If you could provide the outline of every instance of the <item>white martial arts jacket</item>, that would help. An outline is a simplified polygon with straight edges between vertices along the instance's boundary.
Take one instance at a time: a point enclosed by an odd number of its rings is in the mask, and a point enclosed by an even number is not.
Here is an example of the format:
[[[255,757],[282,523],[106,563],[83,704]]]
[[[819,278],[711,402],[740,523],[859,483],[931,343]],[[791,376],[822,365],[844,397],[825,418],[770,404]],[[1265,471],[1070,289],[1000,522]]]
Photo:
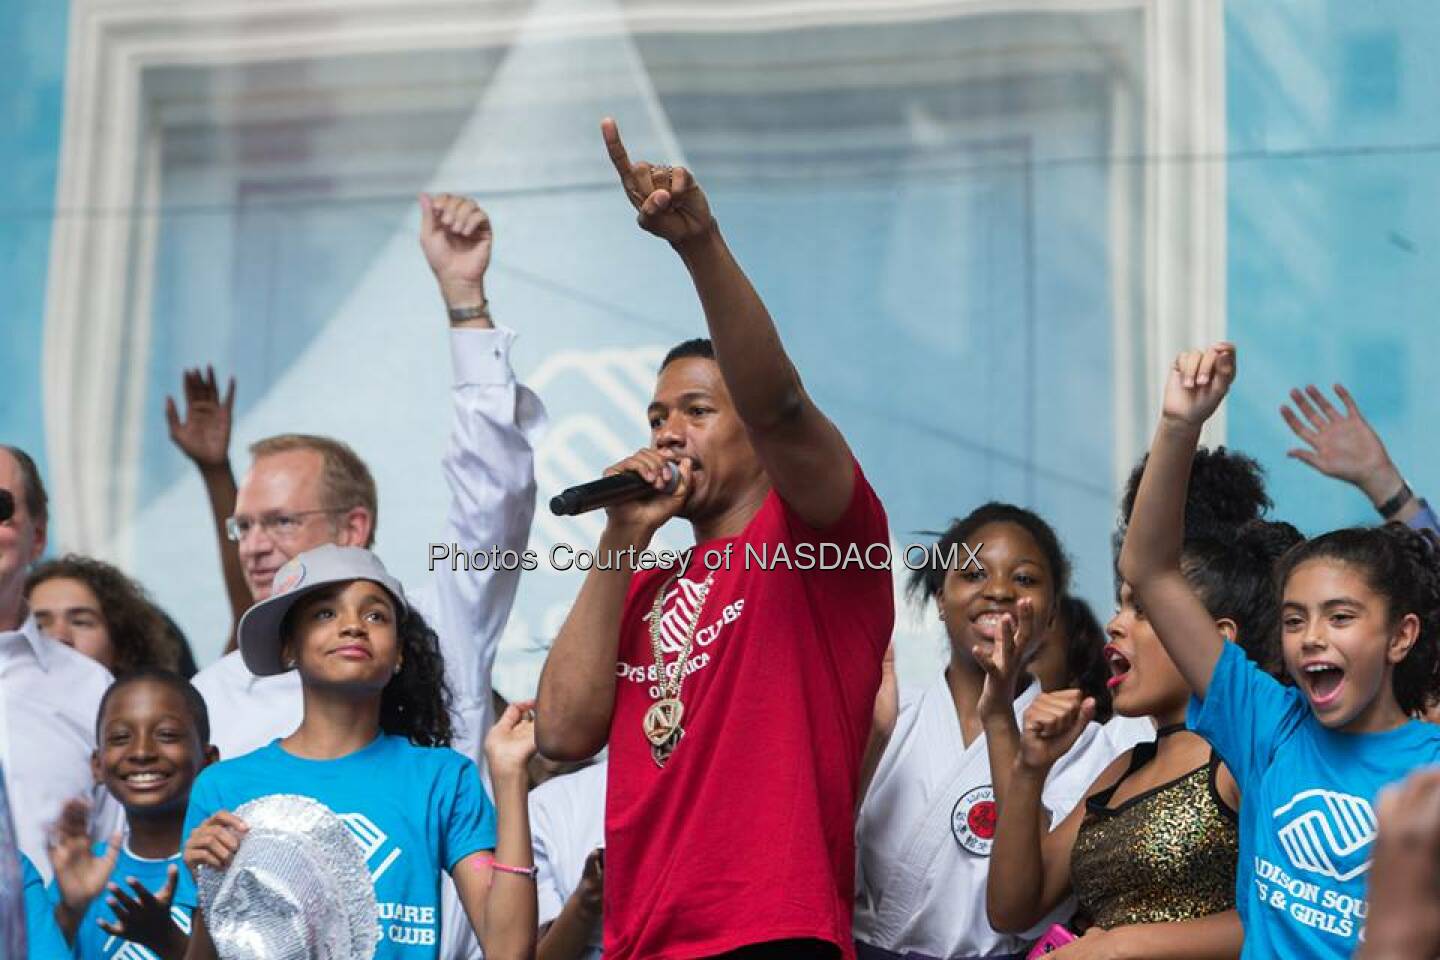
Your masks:
[[[996,933],[987,922],[985,900],[995,822],[994,794],[985,737],[979,737],[966,748],[951,692],[943,674],[919,694],[903,692],[896,728],[876,771],[857,821],[857,892],[855,927],[856,940],[896,953],[941,958],[1009,956],[1021,951],[1055,922],[1063,922],[1075,910],[1069,899],[1025,937]],[[1041,797],[1055,824],[1068,814],[1103,770],[1124,749],[1092,722],[1069,752],[1053,767]],[[1041,690],[1035,682],[1015,699],[1017,720]]]

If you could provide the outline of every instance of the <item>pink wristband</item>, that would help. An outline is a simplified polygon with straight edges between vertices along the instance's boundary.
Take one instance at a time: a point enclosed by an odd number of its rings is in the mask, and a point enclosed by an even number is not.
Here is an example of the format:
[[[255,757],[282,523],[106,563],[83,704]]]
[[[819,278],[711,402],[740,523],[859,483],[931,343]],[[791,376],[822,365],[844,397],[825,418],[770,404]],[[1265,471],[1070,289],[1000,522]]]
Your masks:
[[[488,867],[496,871],[527,877],[533,881],[537,878],[538,868],[533,866],[523,867],[509,865],[498,862],[491,857],[486,856],[475,862],[475,868]]]

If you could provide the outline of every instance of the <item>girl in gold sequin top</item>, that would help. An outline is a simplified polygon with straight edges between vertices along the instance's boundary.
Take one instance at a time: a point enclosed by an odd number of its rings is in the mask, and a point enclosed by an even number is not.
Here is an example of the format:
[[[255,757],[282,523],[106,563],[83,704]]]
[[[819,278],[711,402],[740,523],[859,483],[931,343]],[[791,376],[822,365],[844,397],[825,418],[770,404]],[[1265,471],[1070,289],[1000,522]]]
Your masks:
[[[1040,817],[1039,788],[1049,768],[1083,728],[1093,712],[1093,701],[1076,690],[1042,694],[1025,713],[1018,754],[1002,796],[993,857],[1007,869],[991,873],[986,905],[996,929],[1026,930],[1073,893],[1081,907],[1071,927],[1086,935],[1052,955],[1062,960],[1114,956],[1234,958],[1240,954],[1243,935],[1234,907],[1236,859],[1235,813],[1240,803],[1235,781],[1203,739],[1183,728],[1191,691],[1160,643],[1128,585],[1121,584],[1118,611],[1107,627],[1106,654],[1115,713],[1148,718],[1160,729],[1158,739],[1119,756],[1094,782],[1086,800],[1047,834]],[[1277,626],[1277,600],[1269,572],[1272,560],[1300,535],[1287,525],[1254,520],[1235,528],[1218,525],[1187,530],[1184,571],[1216,622],[1217,631],[1259,660]],[[1234,469],[1253,470],[1251,461],[1236,457],[1216,473],[1223,483],[1234,484]],[[1206,497],[1204,477],[1198,476],[1191,496]]]

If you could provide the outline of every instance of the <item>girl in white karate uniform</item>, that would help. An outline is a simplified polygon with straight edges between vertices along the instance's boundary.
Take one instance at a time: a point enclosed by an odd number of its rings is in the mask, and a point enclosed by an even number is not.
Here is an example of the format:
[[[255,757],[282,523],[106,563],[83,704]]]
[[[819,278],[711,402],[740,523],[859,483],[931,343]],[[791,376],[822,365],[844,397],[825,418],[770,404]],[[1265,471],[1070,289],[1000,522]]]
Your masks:
[[[1016,738],[1007,736],[996,757],[989,741],[991,730],[1014,730],[1017,718],[1040,692],[1039,684],[1017,669],[1007,679],[1019,690],[1000,690],[981,665],[1002,637],[1027,655],[1037,637],[1052,625],[1058,600],[1068,587],[1069,565],[1051,526],[1032,512],[1007,504],[989,503],[953,524],[937,543],[941,558],[956,546],[956,562],[917,571],[910,588],[927,604],[933,602],[950,640],[949,667],[920,692],[902,692],[894,718],[880,718],[871,758],[875,773],[858,815],[857,832],[859,866],[855,934],[860,958],[988,958],[1020,955],[1037,935],[998,933],[987,922],[985,902],[996,816],[994,771],[1005,775],[1010,769]],[[1115,743],[1092,722],[1053,769],[1046,783],[1044,804],[1057,822],[1082,799],[1086,788],[1125,745]],[[1037,931],[1070,915],[1074,906],[1062,903],[1036,926]]]

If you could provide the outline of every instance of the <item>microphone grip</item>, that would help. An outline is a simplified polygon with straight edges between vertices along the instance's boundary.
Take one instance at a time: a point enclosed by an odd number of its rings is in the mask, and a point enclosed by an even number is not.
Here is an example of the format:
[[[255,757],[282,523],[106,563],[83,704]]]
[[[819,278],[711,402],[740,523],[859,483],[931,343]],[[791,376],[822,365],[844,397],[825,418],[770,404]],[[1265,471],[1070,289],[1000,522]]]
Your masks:
[[[631,470],[568,488],[552,498],[549,505],[552,513],[557,516],[577,515],[624,501],[645,498],[657,492],[643,477]],[[678,467],[670,464],[664,493],[673,493],[678,486],[680,477]]]

